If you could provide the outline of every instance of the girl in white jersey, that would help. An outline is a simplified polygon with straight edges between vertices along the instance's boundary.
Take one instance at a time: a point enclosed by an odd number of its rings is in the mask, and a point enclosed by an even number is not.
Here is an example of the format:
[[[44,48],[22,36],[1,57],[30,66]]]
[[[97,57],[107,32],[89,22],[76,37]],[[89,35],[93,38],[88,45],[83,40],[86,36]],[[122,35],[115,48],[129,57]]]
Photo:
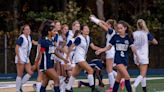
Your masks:
[[[149,50],[148,46],[149,48],[149,41],[150,41],[154,44],[158,44],[157,40],[154,38],[152,34],[151,35],[148,29],[144,20],[143,19],[139,19],[137,22],[137,32],[136,30],[133,34],[134,42],[135,47],[136,45],[137,52],[139,56],[139,60],[137,63],[136,57],[134,54],[134,59],[135,63],[138,67],[140,70],[140,74],[136,79],[133,85],[132,84],[133,92],[137,91],[135,90],[139,83],[141,82],[142,87],[144,92],[147,92],[146,87],[146,75],[149,62],[148,53],[149,53],[148,48]]]
[[[72,74],[69,80],[68,84],[66,88],[67,89],[66,92],[73,92],[71,91],[71,87],[72,87],[75,80],[75,77],[79,74],[82,69],[86,70],[88,73],[88,79],[91,89],[92,87],[92,92],[97,92],[97,91],[94,86],[93,70],[88,64],[86,61],[86,56],[88,49],[89,45],[92,49],[97,50],[100,48],[96,46],[91,42],[91,40],[89,36],[89,27],[86,25],[85,24],[82,28],[82,34],[77,37],[76,38],[74,42],[71,46],[70,48],[72,48],[76,46],[74,57],[75,58],[73,58],[76,64],[72,72]]]
[[[75,31],[80,30],[80,25],[79,21],[74,21],[72,24],[72,30],[69,30],[66,34],[66,40],[68,44],[69,40],[71,40],[73,37],[75,33]]]
[[[32,45],[33,42],[36,46],[37,44],[38,43],[33,40],[32,39],[30,35],[31,32],[30,27],[27,23],[26,25],[24,25],[21,29],[23,30],[20,30],[24,33],[20,35],[16,42],[15,53],[16,51],[15,61],[17,70],[16,85],[16,92],[21,92],[22,89],[21,88],[23,84],[27,82],[33,73],[33,71],[31,69],[31,64],[29,58],[30,53]],[[22,78],[24,70],[25,69],[27,73],[23,78]]]
[[[110,45],[109,44],[110,39],[112,38],[114,34],[116,34],[115,30],[114,29],[116,25],[116,21],[111,19],[107,20],[107,22],[105,22],[96,18],[95,16],[91,15],[90,17],[91,21],[97,24],[107,32],[106,35],[106,40],[107,38],[106,42],[106,46]],[[110,84],[109,90],[106,90],[110,92],[111,92],[115,81],[114,74],[116,74],[112,72],[114,72],[113,69],[113,62],[115,53],[115,49],[113,45],[112,48],[110,50],[106,51],[106,69],[108,73],[109,84]]]

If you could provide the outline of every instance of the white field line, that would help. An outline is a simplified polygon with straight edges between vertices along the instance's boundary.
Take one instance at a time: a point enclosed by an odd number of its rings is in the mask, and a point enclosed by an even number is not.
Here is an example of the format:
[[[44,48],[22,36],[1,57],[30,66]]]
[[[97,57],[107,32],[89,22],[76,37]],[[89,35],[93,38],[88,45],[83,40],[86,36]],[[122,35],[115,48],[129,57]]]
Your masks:
[[[15,86],[16,88],[15,81],[10,81],[12,82],[0,82],[0,92],[3,90],[3,92],[12,92],[14,90],[15,92]],[[23,90],[26,90],[26,92],[30,92],[34,90],[32,86],[35,82],[36,84],[36,81],[28,81],[27,83],[23,85]],[[151,77],[147,78],[147,80],[151,80],[164,79],[164,77]],[[87,83],[87,79],[79,79],[75,81],[74,86],[75,87],[79,86],[78,85],[78,81],[86,81]],[[109,84],[108,79],[103,79],[104,84]],[[54,83],[52,82],[54,81],[50,81],[48,86],[47,89],[51,89],[50,84]],[[134,81],[135,78],[131,78],[131,81]]]

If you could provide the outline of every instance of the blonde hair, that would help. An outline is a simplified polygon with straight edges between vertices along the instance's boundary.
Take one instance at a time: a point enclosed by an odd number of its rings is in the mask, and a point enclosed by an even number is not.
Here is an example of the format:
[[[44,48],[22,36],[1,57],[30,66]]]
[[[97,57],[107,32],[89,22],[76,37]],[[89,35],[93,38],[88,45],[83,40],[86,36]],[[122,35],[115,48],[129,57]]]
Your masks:
[[[112,19],[109,19],[105,22],[108,24],[110,24],[113,29],[116,29],[116,24],[117,24],[116,20]]]
[[[143,19],[139,19],[137,22],[137,30],[140,30],[149,31],[145,22]]]

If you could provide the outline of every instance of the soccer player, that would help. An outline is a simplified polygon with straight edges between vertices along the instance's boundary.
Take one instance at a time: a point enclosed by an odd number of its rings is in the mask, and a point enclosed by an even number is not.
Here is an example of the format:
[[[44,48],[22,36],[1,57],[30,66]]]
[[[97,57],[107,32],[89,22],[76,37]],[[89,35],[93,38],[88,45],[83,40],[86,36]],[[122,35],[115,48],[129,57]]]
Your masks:
[[[73,39],[73,37],[75,33],[75,31],[80,30],[80,25],[79,21],[74,21],[72,24],[72,30],[69,30],[66,34],[67,39],[66,37],[67,44],[72,37]]]
[[[17,70],[16,85],[16,92],[20,92],[22,90],[21,88],[23,84],[27,82],[30,78],[32,76],[33,72],[31,69],[31,64],[29,58],[30,52],[32,47],[32,43],[36,45],[37,45],[37,42],[34,41],[30,35],[31,31],[30,26],[27,24],[25,24],[22,28],[21,26],[21,31],[23,32],[19,37],[16,42],[15,53],[16,53],[15,60]],[[25,69],[27,73],[23,78],[22,78],[24,70]]]
[[[53,35],[54,37],[53,33],[54,35],[53,31],[55,31],[54,25],[55,27],[54,21],[50,20],[46,20],[48,21],[45,21],[43,27],[41,28],[43,28],[41,32],[42,36],[41,41],[41,47],[42,57],[40,65],[40,69],[43,73],[44,77],[43,75],[42,85],[40,89],[40,92],[44,92],[46,91],[46,87],[49,80],[50,79],[52,79],[54,82],[54,91],[56,92],[60,92],[59,83],[60,85],[59,78],[59,77],[57,73],[54,68],[54,57],[55,55],[61,59],[66,63],[69,62],[57,53],[54,51],[56,51],[56,47],[53,40]]]
[[[87,77],[91,88],[92,90],[92,92],[97,92],[97,91],[94,86],[93,70],[88,64],[86,61],[86,56],[88,49],[89,45],[92,49],[97,50],[100,48],[96,46],[92,43],[90,36],[89,38],[89,27],[87,25],[83,25],[81,31],[83,33],[76,37],[76,38],[74,42],[71,46],[70,48],[76,47],[74,48],[76,48],[74,54],[73,60],[74,60],[76,64],[74,68],[73,69],[72,74],[67,85],[66,90],[67,88],[66,92],[73,92],[71,91],[71,87],[72,87],[75,80],[75,77],[79,74],[82,69],[86,70],[88,73],[88,77]],[[68,54],[70,52],[69,50]]]
[[[109,40],[110,41],[114,34],[116,34],[115,28],[116,24],[116,21],[112,19],[107,20],[107,22],[105,22],[96,18],[95,16],[91,15],[90,17],[91,21],[95,23],[101,27],[101,29],[102,27],[105,32],[106,30],[106,40],[107,38],[106,42],[106,46],[110,45],[109,44]],[[115,49],[113,45],[112,48],[110,50],[106,51],[106,69],[108,73],[108,77],[110,86],[108,90],[107,91],[111,92],[114,84],[115,80],[113,72],[113,62],[115,53]]]
[[[101,87],[104,87],[105,86],[102,80],[103,78],[102,71],[105,67],[105,66],[104,62],[100,59],[94,59],[89,62],[87,63],[93,68],[94,72],[94,85],[96,85],[96,80],[95,82],[96,78],[96,76],[99,82],[99,84],[97,84]],[[78,83],[78,87],[81,87],[82,85],[87,86],[89,86],[89,83],[87,82],[79,81]],[[86,74],[88,74],[87,71]]]
[[[126,79],[125,80],[125,84],[127,92],[132,92],[131,86],[130,83],[130,76],[126,68],[127,68],[128,62],[128,48],[131,47],[132,51],[137,57],[138,60],[138,53],[137,55],[136,50],[133,43],[132,38],[132,31],[130,30],[130,26],[128,25],[129,24],[123,21],[119,21],[117,25],[117,31],[118,33],[113,36],[109,42],[109,45],[103,48],[96,51],[96,54],[99,54],[108,50],[112,48],[113,45],[115,48],[115,54],[114,63],[116,63],[117,72],[117,76],[114,84],[113,91],[113,92],[117,92],[118,90],[121,79],[122,78]]]
[[[149,41],[151,41],[154,45],[155,43],[155,45],[159,43],[157,41],[149,31],[144,20],[143,19],[139,19],[137,22],[137,32],[136,30],[133,34],[134,42],[134,44],[136,47],[137,52],[139,56],[139,61],[137,61],[136,56],[137,55],[134,55],[134,59],[135,63],[138,67],[140,71],[140,75],[136,78],[132,86],[133,92],[137,91],[136,90],[136,88],[141,81],[141,85],[143,89],[143,92],[147,92],[146,85],[146,75],[148,67],[149,61],[149,57],[148,59],[149,53],[148,55],[149,51]]]

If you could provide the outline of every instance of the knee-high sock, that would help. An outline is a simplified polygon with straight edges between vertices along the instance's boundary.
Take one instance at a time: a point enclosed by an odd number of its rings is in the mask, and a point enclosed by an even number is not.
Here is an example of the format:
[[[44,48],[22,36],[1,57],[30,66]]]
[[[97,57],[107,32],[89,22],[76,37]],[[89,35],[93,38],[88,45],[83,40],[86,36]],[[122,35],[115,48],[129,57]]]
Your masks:
[[[73,86],[75,79],[73,76],[71,76],[68,83],[66,88],[67,90],[71,90],[72,85]]]
[[[143,79],[143,76],[139,75],[134,82],[133,86],[134,84],[134,88],[135,86],[136,88]]]
[[[60,90],[59,86],[55,86],[57,87],[54,86],[54,90],[56,92],[60,92]]]
[[[22,85],[26,83],[31,77],[31,75],[30,74],[26,74],[22,79]]]
[[[131,83],[130,85],[130,80],[125,80],[125,84],[127,91],[128,92],[132,92]]]
[[[114,77],[113,73],[111,72],[112,73],[108,73],[109,83],[110,84],[110,88],[113,88],[115,80]]]
[[[21,77],[17,76],[16,79],[16,92],[20,92],[21,84],[21,79],[22,81]]]
[[[40,92],[46,92],[46,87],[42,86],[41,85]]]
[[[94,85],[94,78],[92,74],[88,74],[87,78],[88,78],[89,85],[92,86]]]
[[[41,89],[42,83],[41,82],[37,82],[36,87],[36,92],[40,92],[40,87]]]
[[[113,92],[118,92],[119,85],[120,83],[116,81],[115,81],[113,89]]]
[[[146,77],[144,77],[141,82],[141,86],[144,87],[146,87]]]
[[[117,72],[113,70],[112,72],[115,78],[117,76]]]

